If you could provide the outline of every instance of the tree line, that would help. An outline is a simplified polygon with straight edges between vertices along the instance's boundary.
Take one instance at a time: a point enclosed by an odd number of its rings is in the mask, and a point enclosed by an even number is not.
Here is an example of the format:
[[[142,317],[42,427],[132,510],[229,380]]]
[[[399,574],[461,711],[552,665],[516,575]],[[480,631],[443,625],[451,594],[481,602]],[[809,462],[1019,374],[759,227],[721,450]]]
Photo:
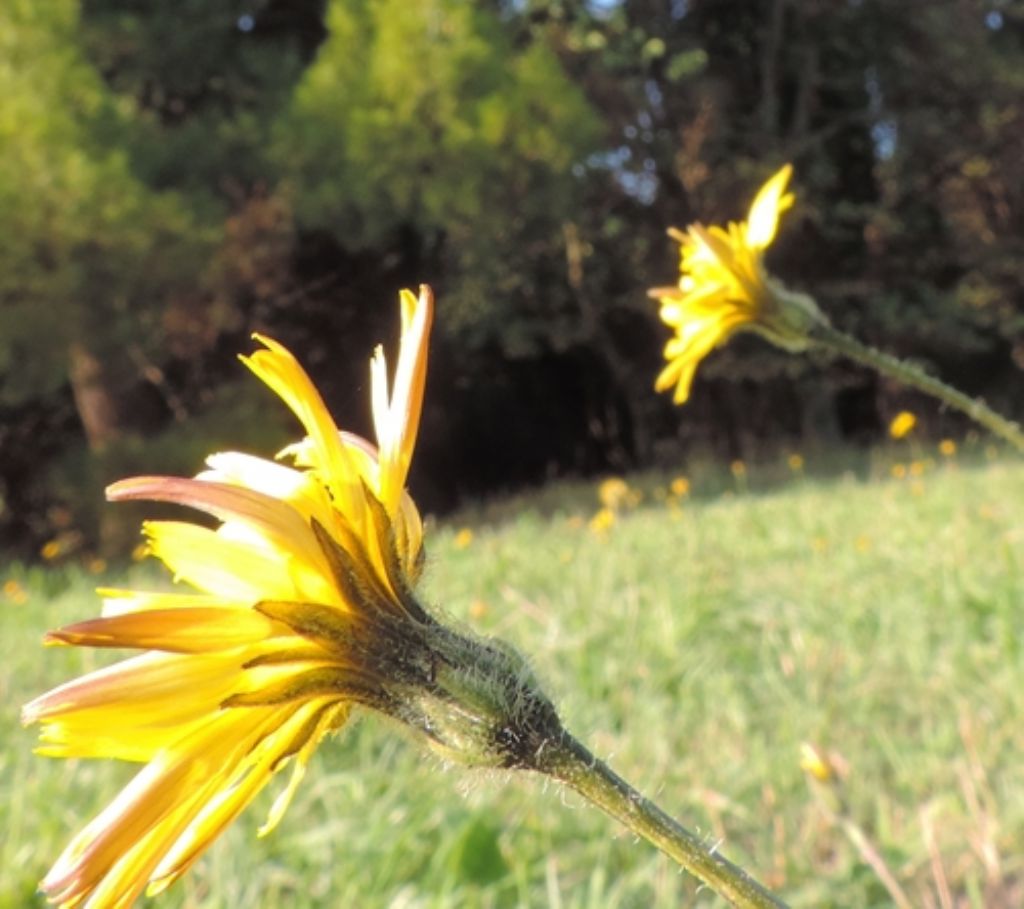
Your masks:
[[[719,351],[705,365],[685,411],[651,392],[666,335],[645,289],[675,280],[679,255],[665,228],[742,217],[754,189],[783,161],[795,162],[797,202],[770,254],[772,271],[816,297],[837,325],[928,368],[1017,416],[1024,351],[1024,105],[1024,11],[1000,0],[934,2],[738,0],[423,0],[176,0],[10,0],[0,8],[0,487],[0,545],[31,551],[64,526],[97,536],[102,483],[132,470],[194,472],[211,447],[267,449],[295,432],[234,363],[254,329],[277,336],[301,355],[345,425],[367,425],[367,357],[374,343],[394,340],[397,289],[430,282],[438,297],[438,316],[420,457],[412,480],[426,506],[436,508],[547,477],[680,462],[695,450],[742,458],[769,446],[872,440],[906,395],[850,365],[794,360],[750,338]],[[946,415],[923,414],[945,433],[961,428]]]

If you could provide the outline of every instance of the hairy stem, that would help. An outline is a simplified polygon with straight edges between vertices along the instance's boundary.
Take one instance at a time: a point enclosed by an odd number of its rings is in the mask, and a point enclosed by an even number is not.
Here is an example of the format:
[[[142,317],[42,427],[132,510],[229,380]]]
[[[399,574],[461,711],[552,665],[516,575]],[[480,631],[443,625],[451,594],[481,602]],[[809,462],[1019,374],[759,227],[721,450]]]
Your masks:
[[[537,756],[535,769],[561,781],[658,848],[720,895],[742,909],[784,909],[785,904],[756,881],[741,868],[727,860],[634,789],[567,732],[548,742]]]
[[[979,399],[972,398],[911,364],[864,344],[829,325],[821,324],[814,327],[811,337],[818,348],[847,357],[928,394],[964,413],[996,435],[1012,444],[1024,453],[1024,433],[1019,425],[1003,417]]]

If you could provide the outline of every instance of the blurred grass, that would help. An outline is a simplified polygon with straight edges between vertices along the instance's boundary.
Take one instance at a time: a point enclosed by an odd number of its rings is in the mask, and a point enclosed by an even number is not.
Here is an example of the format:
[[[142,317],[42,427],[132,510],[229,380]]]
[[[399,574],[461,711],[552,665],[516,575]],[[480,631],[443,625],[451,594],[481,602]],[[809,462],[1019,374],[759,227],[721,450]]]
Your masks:
[[[915,905],[941,905],[945,890],[962,906],[1006,907],[1024,905],[1024,659],[1021,636],[1024,595],[1024,466],[921,457],[891,475],[886,455],[834,478],[815,478],[814,466],[754,465],[732,473],[693,469],[686,498],[672,498],[668,475],[628,478],[631,493],[602,533],[587,526],[600,504],[595,484],[570,484],[467,512],[431,533],[424,597],[457,621],[505,638],[529,654],[571,729],[634,784],[798,906],[890,906],[890,894],[825,811],[829,796],[799,768],[800,743],[813,742],[846,772],[841,785],[849,817],[861,828]],[[169,907],[624,907],[715,906],[719,901],[597,811],[539,779],[448,770],[386,721],[370,716],[323,746],[281,827],[262,841],[254,835],[273,793],[244,815],[183,882],[154,904]],[[13,567],[0,576],[0,733],[0,909],[42,905],[34,886],[69,838],[128,778],[131,768],[33,757],[33,732],[18,726],[17,707],[33,695],[99,663],[95,652],[38,647],[43,629],[95,614],[94,579],[82,570]],[[149,581],[153,568],[131,568],[128,583]]]

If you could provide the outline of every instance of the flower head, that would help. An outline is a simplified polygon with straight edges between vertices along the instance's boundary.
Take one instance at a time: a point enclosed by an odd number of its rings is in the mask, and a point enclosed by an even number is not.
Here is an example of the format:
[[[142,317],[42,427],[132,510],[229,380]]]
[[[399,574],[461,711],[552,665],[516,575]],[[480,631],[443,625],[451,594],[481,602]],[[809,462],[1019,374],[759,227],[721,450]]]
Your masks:
[[[730,222],[726,227],[691,224],[685,232],[673,228],[668,233],[680,243],[680,279],[676,287],[656,288],[649,293],[661,302],[660,317],[676,334],[665,346],[666,366],[658,376],[655,387],[659,392],[675,387],[674,402],[682,404],[688,399],[696,367],[705,356],[741,329],[756,330],[786,349],[804,349],[813,323],[825,320],[810,297],[789,291],[766,273],[762,256],[775,237],[780,215],[793,204],[794,196],[785,191],[793,169],[788,163],[766,182],[755,198],[745,222]]]
[[[889,433],[892,438],[898,440],[903,438],[910,434],[916,426],[917,422],[916,416],[909,411],[904,410],[899,412],[892,420],[889,427]]]
[[[514,767],[531,722],[558,726],[549,702],[537,692],[525,664],[514,652],[451,631],[438,623],[411,593],[422,567],[423,531],[420,516],[405,487],[422,404],[432,306],[429,288],[418,295],[402,292],[402,343],[390,394],[385,356],[379,348],[372,361],[373,417],[378,445],[338,430],[309,378],[286,348],[269,339],[243,361],[298,416],[306,436],[280,453],[287,464],[233,452],[214,454],[196,478],[143,477],[117,482],[107,490],[111,501],[146,499],[179,504],[205,512],[220,522],[216,528],[180,521],[150,521],[144,526],[150,549],[192,592],[105,591],[104,616],[48,633],[49,644],[139,649],[141,654],[62,685],[24,706],[23,722],[40,724],[43,755],[115,758],[144,764],[132,782],[75,837],[41,884],[50,900],[66,907],[128,906],[142,891],[160,892],[181,876],[278,771],[291,769],[261,833],[276,826],[300,782],[312,752],[325,735],[343,726],[357,706],[384,711],[418,730],[449,758]]]

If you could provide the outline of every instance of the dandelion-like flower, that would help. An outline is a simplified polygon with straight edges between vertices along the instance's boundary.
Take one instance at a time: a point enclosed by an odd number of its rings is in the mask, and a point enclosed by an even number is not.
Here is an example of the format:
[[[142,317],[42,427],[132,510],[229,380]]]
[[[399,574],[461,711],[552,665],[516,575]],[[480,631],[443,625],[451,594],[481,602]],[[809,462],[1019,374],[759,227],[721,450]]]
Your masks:
[[[909,411],[904,410],[899,412],[891,421],[889,427],[889,434],[892,438],[897,440],[902,439],[909,435],[917,425],[917,420],[915,415]]]
[[[788,163],[766,182],[755,197],[745,222],[730,222],[726,227],[691,224],[685,232],[673,228],[668,233],[681,244],[680,280],[676,287],[654,288],[648,293],[661,301],[660,317],[675,333],[663,352],[668,362],[656,380],[656,391],[675,388],[674,399],[679,405],[688,399],[696,367],[710,352],[741,329],[755,330],[788,350],[802,350],[808,345],[810,328],[826,320],[810,297],[787,290],[766,272],[762,256],[776,236],[780,215],[793,204],[794,196],[785,191],[793,169]]]
[[[111,501],[146,499],[186,505],[220,521],[216,529],[182,521],[150,521],[144,527],[150,551],[194,592],[105,591],[103,616],[48,633],[49,644],[138,649],[145,652],[55,688],[24,707],[23,722],[41,724],[41,754],[63,757],[115,758],[145,765],[127,787],[73,839],[40,885],[50,900],[64,907],[125,907],[144,891],[156,894],[178,880],[278,771],[291,771],[260,834],[277,825],[304,774],[310,756],[324,736],[343,727],[357,706],[383,711],[418,730],[448,758],[472,764],[511,767],[526,763],[541,738],[561,729],[553,708],[535,686],[523,659],[510,650],[448,630],[415,599],[412,591],[423,562],[423,528],[417,508],[404,488],[420,421],[433,302],[425,286],[418,297],[403,291],[401,344],[392,390],[382,349],[372,359],[372,412],[378,446],[337,428],[308,376],[287,349],[266,337],[244,362],[297,416],[307,435],[281,453],[289,465],[233,452],[213,454],[196,478],[144,477],[117,482],[107,490]]]

